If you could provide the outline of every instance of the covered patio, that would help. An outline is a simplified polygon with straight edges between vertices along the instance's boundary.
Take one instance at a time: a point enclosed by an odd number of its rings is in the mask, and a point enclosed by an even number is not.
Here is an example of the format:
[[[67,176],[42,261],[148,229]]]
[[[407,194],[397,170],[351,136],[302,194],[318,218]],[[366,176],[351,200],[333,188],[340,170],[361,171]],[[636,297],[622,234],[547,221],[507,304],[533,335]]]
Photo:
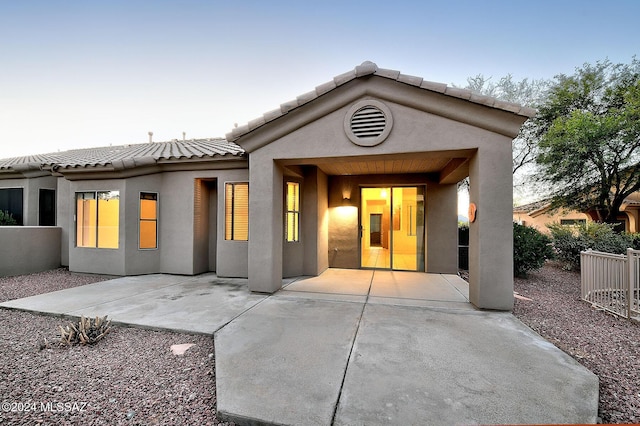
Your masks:
[[[466,177],[470,179],[470,200],[477,213],[470,226],[469,259],[470,280],[469,301],[480,309],[511,310],[513,304],[512,257],[512,141],[522,125],[535,111],[520,106],[377,66],[371,62],[365,62],[355,68],[226,134],[227,141],[238,144],[249,155],[249,198],[248,275],[250,291],[272,294],[282,288],[282,278],[304,275],[317,276],[328,268],[409,270],[440,274],[455,274],[457,270],[457,183]],[[375,254],[383,254],[381,267]]]

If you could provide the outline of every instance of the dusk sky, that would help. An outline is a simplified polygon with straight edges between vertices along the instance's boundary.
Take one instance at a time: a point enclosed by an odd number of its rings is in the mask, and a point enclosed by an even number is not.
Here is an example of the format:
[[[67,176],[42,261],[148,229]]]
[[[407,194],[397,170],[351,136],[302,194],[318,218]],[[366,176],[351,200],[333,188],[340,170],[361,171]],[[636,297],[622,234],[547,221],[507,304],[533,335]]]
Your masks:
[[[640,51],[640,1],[542,0],[408,1],[160,1],[32,1],[0,0],[0,158],[85,147],[147,142],[147,131],[153,131],[155,142],[182,138],[183,130],[189,138],[222,137],[237,124],[244,124],[367,60],[388,68],[434,81],[463,86],[467,78],[481,73],[496,80],[510,73],[516,78],[550,78],[559,73],[572,74],[576,66],[607,59],[628,64]]]

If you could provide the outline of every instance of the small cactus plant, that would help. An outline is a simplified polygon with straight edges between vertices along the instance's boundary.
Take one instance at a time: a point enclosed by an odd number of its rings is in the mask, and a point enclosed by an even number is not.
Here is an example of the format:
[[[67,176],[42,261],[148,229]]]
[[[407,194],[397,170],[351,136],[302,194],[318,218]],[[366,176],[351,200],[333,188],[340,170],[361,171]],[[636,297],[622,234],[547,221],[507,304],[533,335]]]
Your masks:
[[[87,318],[82,316],[77,323],[71,322],[65,327],[59,326],[61,334],[61,342],[68,346],[79,344],[85,345],[86,344],[93,345],[102,339],[110,330],[111,321],[107,320],[107,316],[101,317],[96,316],[95,319]]]

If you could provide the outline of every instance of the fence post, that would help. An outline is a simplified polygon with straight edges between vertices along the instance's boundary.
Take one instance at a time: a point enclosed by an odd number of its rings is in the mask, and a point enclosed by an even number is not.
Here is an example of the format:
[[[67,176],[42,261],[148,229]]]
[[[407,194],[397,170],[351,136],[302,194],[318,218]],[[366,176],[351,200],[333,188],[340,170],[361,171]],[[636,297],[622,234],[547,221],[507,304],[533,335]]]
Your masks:
[[[627,264],[627,280],[628,278],[627,285],[628,296],[627,299],[627,313],[626,317],[630,320],[633,305],[635,277],[634,264],[632,257],[633,249],[627,247],[627,256],[626,260]]]

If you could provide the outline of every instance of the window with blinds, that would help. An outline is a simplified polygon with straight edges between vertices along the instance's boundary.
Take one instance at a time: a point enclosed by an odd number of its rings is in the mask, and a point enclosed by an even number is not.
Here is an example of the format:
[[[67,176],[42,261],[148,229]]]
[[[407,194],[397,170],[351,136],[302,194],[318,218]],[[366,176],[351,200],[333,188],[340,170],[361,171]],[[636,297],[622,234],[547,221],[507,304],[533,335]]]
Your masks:
[[[241,182],[237,183],[225,183],[225,240],[229,240],[248,241],[249,211],[249,186],[247,182]]]
[[[300,234],[299,229],[300,205],[299,183],[293,182],[287,182],[286,195],[286,224],[285,229],[287,242],[298,242]]]
[[[157,211],[158,193],[153,193],[141,192],[140,195],[139,222],[139,249],[155,249],[158,247],[157,230]]]

